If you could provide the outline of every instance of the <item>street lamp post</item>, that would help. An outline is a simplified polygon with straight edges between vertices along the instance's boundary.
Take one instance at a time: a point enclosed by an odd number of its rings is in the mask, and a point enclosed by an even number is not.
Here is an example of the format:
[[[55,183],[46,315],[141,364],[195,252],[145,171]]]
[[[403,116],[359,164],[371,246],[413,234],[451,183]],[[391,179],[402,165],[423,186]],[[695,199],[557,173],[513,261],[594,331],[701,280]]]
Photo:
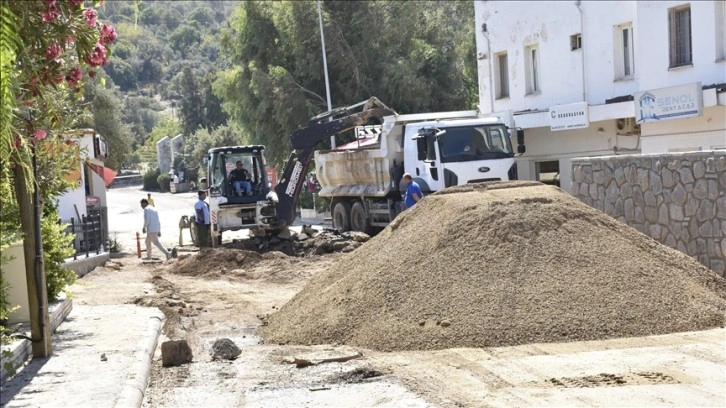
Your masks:
[[[324,35],[322,14],[321,5],[321,0],[317,0],[317,5],[319,20],[320,30],[322,49],[322,53],[324,70],[324,74],[326,89],[327,105],[328,111],[332,111],[332,107],[330,94],[329,79],[328,74],[326,52]],[[330,137],[331,143],[331,148],[336,148],[334,135]],[[330,119],[332,120],[332,116]]]

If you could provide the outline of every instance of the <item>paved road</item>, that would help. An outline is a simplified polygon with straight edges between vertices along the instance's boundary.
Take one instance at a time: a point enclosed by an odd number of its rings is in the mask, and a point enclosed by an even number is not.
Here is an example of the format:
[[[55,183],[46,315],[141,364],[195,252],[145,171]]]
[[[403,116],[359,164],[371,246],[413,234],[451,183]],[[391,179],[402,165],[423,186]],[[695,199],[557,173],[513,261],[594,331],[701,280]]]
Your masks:
[[[109,219],[109,238],[118,240],[123,247],[123,251],[132,253],[136,251],[136,231],[141,234],[141,245],[144,250],[144,234],[140,233],[143,225],[143,211],[140,205],[140,200],[147,197],[147,192],[151,194],[160,217],[162,235],[159,239],[165,247],[170,248],[179,244],[179,230],[178,226],[181,215],[193,215],[193,207],[198,198],[196,192],[181,193],[175,194],[167,193],[149,192],[142,190],[138,185],[133,187],[115,188],[107,190],[107,199]],[[183,233],[183,241],[186,246],[192,243],[187,229]]]
[[[144,241],[145,235],[141,231],[143,224],[143,212],[139,201],[150,193],[160,217],[162,235],[159,240],[165,247],[170,248],[179,245],[179,220],[184,215],[191,216],[194,212],[193,207],[198,198],[196,192],[179,193],[175,194],[169,193],[149,192],[142,190],[140,186],[116,188],[107,190],[107,199],[109,219],[109,236],[111,240],[116,239],[122,244],[123,252],[136,253],[136,232],[140,233],[142,251],[145,247]],[[222,239],[226,242],[233,239],[247,238],[247,231],[237,231],[235,232],[225,232]],[[188,229],[182,231],[183,245],[191,245],[191,239]],[[311,224],[314,222],[307,220],[302,220],[298,218],[293,225]],[[330,223],[317,223],[316,226],[331,227]]]

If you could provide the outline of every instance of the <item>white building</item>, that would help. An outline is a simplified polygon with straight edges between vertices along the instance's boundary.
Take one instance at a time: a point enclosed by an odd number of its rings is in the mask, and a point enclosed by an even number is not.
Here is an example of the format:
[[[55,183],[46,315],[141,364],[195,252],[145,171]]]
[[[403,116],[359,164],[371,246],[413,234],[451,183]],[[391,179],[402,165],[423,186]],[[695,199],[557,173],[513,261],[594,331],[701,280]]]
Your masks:
[[[76,186],[56,198],[59,215],[64,222],[73,218],[76,223],[84,216],[88,215],[87,209],[89,206],[106,207],[106,188],[116,174],[114,171],[104,166],[103,160],[108,156],[107,145],[103,138],[92,129],[83,129],[67,133],[66,139],[80,146],[80,155],[77,159],[76,169],[65,175],[66,180],[73,182]]]
[[[569,191],[571,183],[571,159],[577,157],[640,153],[662,153],[726,148],[726,2],[719,1],[475,1],[480,107],[483,113],[496,113],[512,120],[514,126],[524,128],[527,152],[518,158],[519,179],[538,180],[558,172],[562,189]]]

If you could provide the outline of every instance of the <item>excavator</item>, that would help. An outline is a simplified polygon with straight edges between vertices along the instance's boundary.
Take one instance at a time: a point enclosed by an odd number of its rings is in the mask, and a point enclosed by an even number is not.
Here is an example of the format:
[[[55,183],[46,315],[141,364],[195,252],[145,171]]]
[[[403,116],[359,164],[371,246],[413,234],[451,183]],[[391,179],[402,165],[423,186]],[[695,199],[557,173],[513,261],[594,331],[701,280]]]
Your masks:
[[[208,192],[211,222],[212,246],[221,244],[222,232],[246,229],[252,230],[256,233],[278,233],[291,226],[295,218],[296,204],[305,181],[305,177],[317,145],[335,135],[374,122],[381,123],[384,116],[396,115],[395,111],[388,107],[374,96],[367,100],[359,103],[325,112],[310,119],[306,126],[296,130],[291,136],[292,151],[289,156],[278,183],[272,189],[264,153],[264,145],[217,147],[209,150],[206,159],[208,180]],[[248,171],[251,192],[238,193],[228,178],[230,172],[240,160]],[[198,246],[199,239],[193,216],[180,220],[180,229],[189,224],[193,243]]]

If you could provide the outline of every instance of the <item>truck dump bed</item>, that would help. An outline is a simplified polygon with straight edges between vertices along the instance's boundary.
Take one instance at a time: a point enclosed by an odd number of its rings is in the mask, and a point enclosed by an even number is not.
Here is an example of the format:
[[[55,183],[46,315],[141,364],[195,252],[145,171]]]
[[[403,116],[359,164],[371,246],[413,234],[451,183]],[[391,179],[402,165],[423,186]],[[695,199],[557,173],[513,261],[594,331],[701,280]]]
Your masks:
[[[337,149],[315,152],[316,175],[322,188],[318,195],[325,197],[348,196],[365,196],[382,197],[386,196],[392,187],[392,171],[394,164],[400,166],[403,160],[403,154],[401,130],[400,126],[394,126],[387,132],[385,128],[375,142],[363,139],[360,144],[355,142],[342,146]]]

